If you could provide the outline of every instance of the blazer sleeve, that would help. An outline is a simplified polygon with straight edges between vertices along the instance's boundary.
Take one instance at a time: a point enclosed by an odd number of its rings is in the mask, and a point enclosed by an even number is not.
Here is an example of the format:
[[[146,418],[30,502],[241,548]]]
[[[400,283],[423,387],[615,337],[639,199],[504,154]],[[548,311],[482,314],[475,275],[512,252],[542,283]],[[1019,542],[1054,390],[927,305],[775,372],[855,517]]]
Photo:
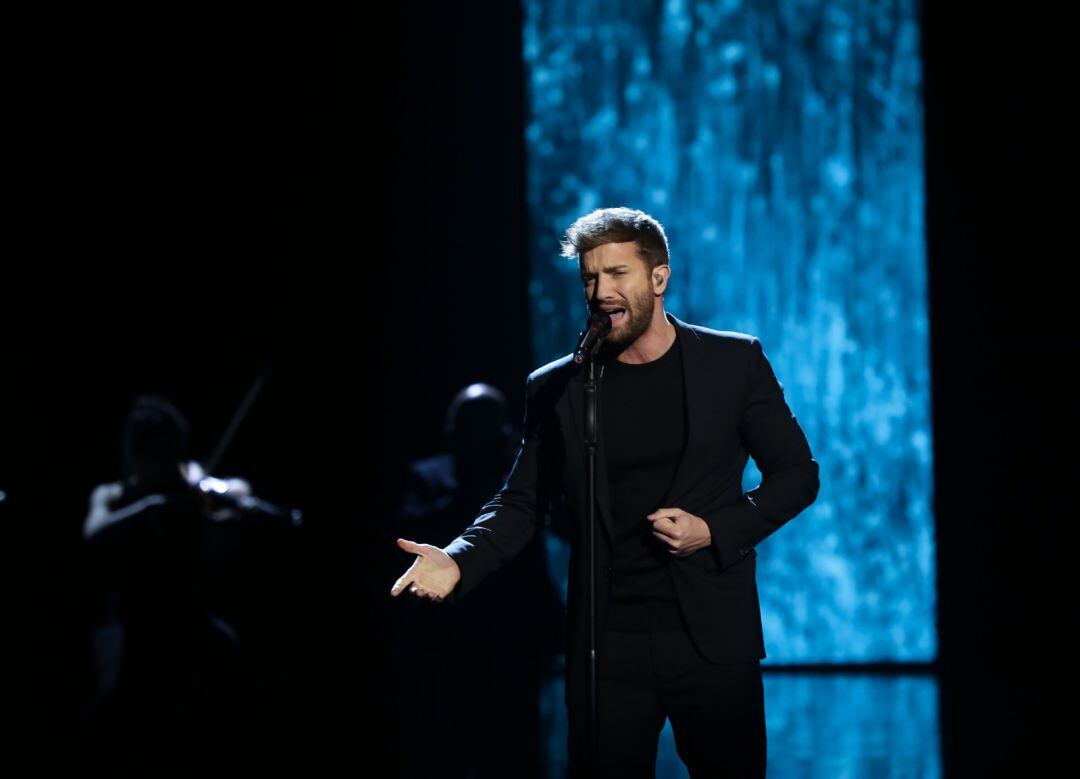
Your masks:
[[[546,486],[541,462],[542,414],[537,397],[537,379],[531,374],[526,383],[526,405],[522,439],[514,464],[503,485],[493,498],[481,507],[479,515],[461,534],[443,549],[457,563],[462,577],[445,601],[449,604],[459,602],[488,574],[498,569],[525,547],[546,517]]]
[[[807,439],[784,398],[783,386],[777,379],[757,337],[750,340],[747,388],[738,427],[740,439],[763,476],[759,486],[742,495],[738,503],[708,513],[701,517],[709,526],[721,571],[746,558],[755,546],[814,502],[819,491],[819,466],[813,458]]]

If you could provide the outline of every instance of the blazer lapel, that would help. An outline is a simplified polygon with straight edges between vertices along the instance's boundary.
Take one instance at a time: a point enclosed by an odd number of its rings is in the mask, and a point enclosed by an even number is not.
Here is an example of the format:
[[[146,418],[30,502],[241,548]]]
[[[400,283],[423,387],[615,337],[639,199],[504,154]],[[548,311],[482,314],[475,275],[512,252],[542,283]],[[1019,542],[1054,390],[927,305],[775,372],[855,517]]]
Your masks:
[[[708,372],[700,354],[701,337],[685,323],[666,312],[667,317],[675,327],[682,357],[686,431],[686,442],[674,477],[662,507],[680,506],[684,496],[692,486],[690,482],[694,470],[690,465],[699,458],[699,451],[703,443],[704,425],[700,411],[704,409],[708,399]]]

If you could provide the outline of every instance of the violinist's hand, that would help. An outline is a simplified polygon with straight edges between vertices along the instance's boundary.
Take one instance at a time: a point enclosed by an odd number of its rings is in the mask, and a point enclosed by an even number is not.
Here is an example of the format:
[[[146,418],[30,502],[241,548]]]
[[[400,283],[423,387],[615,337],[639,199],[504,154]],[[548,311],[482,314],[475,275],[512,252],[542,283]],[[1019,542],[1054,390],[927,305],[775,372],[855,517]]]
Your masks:
[[[418,544],[400,537],[396,542],[401,549],[419,555],[410,567],[393,585],[390,594],[395,597],[407,588],[419,598],[427,598],[437,602],[443,601],[452,591],[461,577],[460,569],[451,557],[438,547],[428,544]]]
[[[116,521],[116,517],[111,506],[123,496],[123,484],[119,482],[98,485],[92,492],[89,502],[89,511],[84,521],[83,532],[83,537],[87,540],[103,529]]]

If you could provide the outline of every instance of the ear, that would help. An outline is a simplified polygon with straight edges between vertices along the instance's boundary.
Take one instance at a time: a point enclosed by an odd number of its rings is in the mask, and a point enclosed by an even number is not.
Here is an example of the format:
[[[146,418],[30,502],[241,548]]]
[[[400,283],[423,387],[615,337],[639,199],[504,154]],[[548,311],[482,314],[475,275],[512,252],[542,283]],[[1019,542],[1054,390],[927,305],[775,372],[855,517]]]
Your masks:
[[[663,294],[666,289],[667,281],[670,275],[670,265],[658,265],[651,273],[652,275],[651,282],[655,294]]]

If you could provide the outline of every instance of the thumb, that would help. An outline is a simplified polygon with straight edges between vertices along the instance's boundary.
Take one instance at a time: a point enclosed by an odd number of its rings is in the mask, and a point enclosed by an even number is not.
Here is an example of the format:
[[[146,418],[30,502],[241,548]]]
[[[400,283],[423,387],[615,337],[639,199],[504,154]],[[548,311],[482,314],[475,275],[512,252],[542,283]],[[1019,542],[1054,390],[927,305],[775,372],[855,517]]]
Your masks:
[[[422,554],[422,546],[412,541],[398,537],[397,541],[397,545],[402,549],[406,551],[418,554]]]

